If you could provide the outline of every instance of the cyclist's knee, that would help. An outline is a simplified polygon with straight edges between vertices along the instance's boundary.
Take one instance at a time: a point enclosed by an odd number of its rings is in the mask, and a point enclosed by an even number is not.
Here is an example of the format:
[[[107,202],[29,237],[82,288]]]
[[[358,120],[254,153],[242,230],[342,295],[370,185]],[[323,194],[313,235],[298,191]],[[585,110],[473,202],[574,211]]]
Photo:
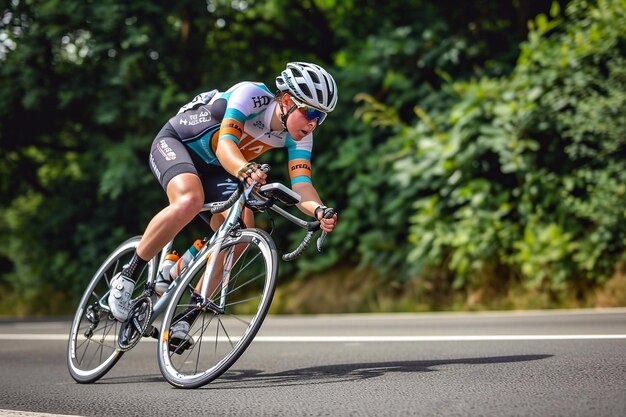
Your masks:
[[[184,173],[176,176],[167,184],[167,194],[170,201],[170,208],[174,211],[176,216],[186,220],[190,220],[199,213],[204,203],[204,194],[200,180],[195,174]]]
[[[200,211],[204,203],[204,198],[202,194],[191,192],[187,192],[177,197],[170,205],[175,211],[178,216],[186,219],[190,219],[196,216]]]

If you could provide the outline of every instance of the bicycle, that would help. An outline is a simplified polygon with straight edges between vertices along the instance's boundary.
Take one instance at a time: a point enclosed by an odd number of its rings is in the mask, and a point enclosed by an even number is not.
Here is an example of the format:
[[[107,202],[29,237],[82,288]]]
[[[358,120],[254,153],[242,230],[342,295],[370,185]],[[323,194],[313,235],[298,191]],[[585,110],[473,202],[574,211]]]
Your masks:
[[[256,212],[271,210],[307,231],[303,239],[295,250],[282,256],[285,261],[296,259],[307,248],[320,225],[319,221],[309,222],[291,214],[278,205],[292,206],[300,202],[300,196],[280,183],[267,184],[256,190],[256,183],[246,186],[239,182],[236,190],[227,201],[204,204],[202,211],[214,214],[230,209],[225,221],[159,298],[155,292],[155,283],[160,266],[172,249],[173,240],[166,245],[158,255],[151,259],[137,281],[128,319],[122,323],[114,319],[108,306],[109,283],[129,260],[140,240],[140,236],[133,237],[120,245],[109,255],[97,271],[83,294],[71,326],[67,360],[69,372],[77,383],[92,383],[104,376],[119,360],[125,352],[133,348],[144,336],[158,339],[157,355],[160,371],[170,384],[179,388],[196,388],[207,384],[226,372],[246,350],[259,330],[269,310],[275,289],[278,270],[278,252],[270,234],[259,228],[246,229],[241,217],[245,206]],[[170,338],[170,329],[191,314],[196,316],[183,341]],[[326,235],[323,231],[316,243],[320,252]],[[163,314],[160,330],[151,325]],[[329,219],[336,211],[328,208],[324,215]],[[261,168],[267,173],[270,167],[264,163]]]

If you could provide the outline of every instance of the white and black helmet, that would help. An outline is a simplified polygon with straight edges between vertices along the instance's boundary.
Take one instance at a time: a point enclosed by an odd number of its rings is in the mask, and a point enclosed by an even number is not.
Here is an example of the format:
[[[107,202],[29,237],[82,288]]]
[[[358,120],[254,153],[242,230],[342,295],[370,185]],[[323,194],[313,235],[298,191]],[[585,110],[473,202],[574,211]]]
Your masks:
[[[338,95],[337,86],[332,76],[325,70],[321,67],[315,64],[302,62],[292,62],[287,64],[287,68],[276,78],[276,85],[281,92],[287,92],[291,94],[299,100],[313,107],[326,112],[331,112],[335,107]]]

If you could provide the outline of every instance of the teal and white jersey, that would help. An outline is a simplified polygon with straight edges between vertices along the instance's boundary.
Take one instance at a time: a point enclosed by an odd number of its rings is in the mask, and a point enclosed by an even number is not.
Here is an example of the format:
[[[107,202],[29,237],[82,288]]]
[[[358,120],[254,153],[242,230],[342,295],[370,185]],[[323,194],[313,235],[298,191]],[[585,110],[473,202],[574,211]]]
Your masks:
[[[170,123],[184,144],[198,155],[208,165],[221,165],[215,154],[218,142],[224,140],[230,140],[237,144],[246,160],[251,161],[270,149],[279,148],[286,148],[288,152],[289,170],[292,185],[299,182],[311,182],[311,158],[313,138],[312,134],[307,135],[299,141],[295,141],[287,131],[271,131],[271,120],[277,105],[273,94],[263,83],[247,82],[240,82],[223,93],[215,90],[198,95],[194,100],[181,108],[178,114],[170,119]]]

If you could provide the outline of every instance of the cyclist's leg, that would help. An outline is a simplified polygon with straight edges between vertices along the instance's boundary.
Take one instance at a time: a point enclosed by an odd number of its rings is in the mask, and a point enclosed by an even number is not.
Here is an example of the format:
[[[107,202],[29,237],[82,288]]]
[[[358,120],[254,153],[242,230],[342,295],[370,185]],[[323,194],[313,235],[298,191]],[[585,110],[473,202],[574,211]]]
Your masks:
[[[173,133],[164,128],[153,142],[150,158],[150,166],[153,173],[166,192],[170,204],[155,215],[148,225],[137,250],[137,254],[144,259],[151,259],[189,223],[200,211],[204,202],[204,193],[200,177],[189,152],[182,142],[175,137],[169,135]]]
[[[154,216],[145,231],[140,242],[129,263],[113,281],[109,298],[109,305],[113,314],[118,320],[123,321],[128,317],[130,303],[137,278],[141,273],[147,262],[151,259],[187,224],[200,212],[204,199],[202,186],[191,157],[183,143],[174,136],[167,124],[157,136],[153,143],[150,155],[150,168],[168,194],[169,205]]]
[[[167,186],[167,193],[169,201],[169,205],[156,214],[149,223],[145,231],[137,251],[138,255],[145,259],[151,259],[189,223],[199,213],[203,203],[203,198],[202,189],[199,177],[195,174],[189,173],[180,173],[171,179]]]

